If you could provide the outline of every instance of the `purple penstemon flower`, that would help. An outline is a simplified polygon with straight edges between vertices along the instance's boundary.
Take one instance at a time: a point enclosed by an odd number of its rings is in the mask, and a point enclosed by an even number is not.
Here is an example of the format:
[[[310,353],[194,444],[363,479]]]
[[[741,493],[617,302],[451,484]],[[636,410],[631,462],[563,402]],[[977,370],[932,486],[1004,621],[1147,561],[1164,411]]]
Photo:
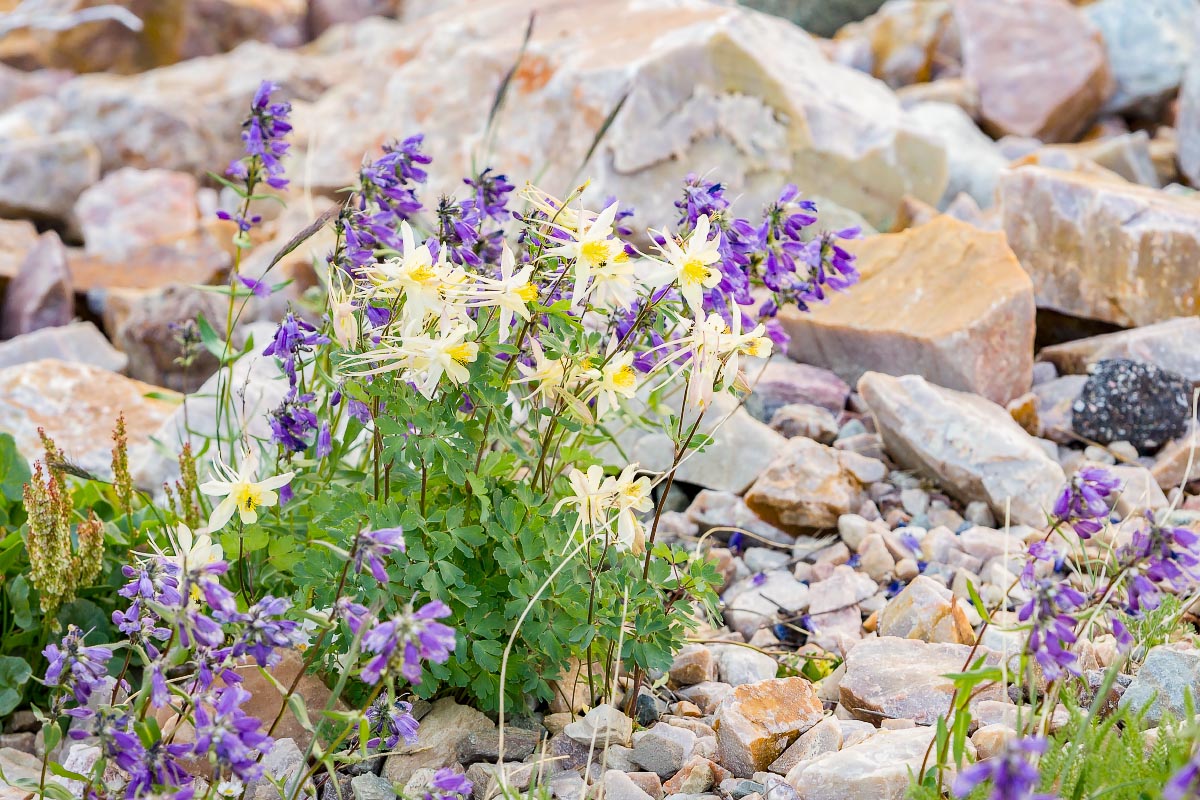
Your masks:
[[[181,603],[181,596],[179,590],[179,566],[173,562],[157,557],[150,557],[135,566],[127,565],[122,566],[122,574],[130,581],[118,591],[118,595],[129,599],[140,598],[175,607]]]
[[[49,643],[42,652],[48,663],[44,679],[46,686],[57,687],[70,692],[80,705],[86,704],[93,691],[102,685],[107,674],[107,665],[113,654],[110,648],[102,646],[88,646],[83,643],[83,632],[76,625],[69,625],[66,634],[59,644]]]
[[[456,772],[450,768],[441,768],[435,773],[429,785],[429,789],[424,796],[424,800],[455,800],[469,796],[473,788],[473,784],[465,775]]]
[[[963,798],[985,783],[991,782],[992,790],[988,796],[989,800],[1049,800],[1054,796],[1035,793],[1041,774],[1031,761],[1046,750],[1045,739],[1031,737],[1010,742],[1002,755],[971,765],[960,772],[953,784],[953,792],[956,797]]]
[[[263,731],[261,721],[246,714],[241,707],[252,695],[239,685],[231,685],[214,691],[208,700],[197,703],[195,711],[195,751],[197,755],[212,754],[219,766],[229,768],[238,779],[245,781],[255,779],[261,774],[262,768],[258,761],[258,754],[268,752],[274,741]]]
[[[246,613],[238,616],[244,627],[233,648],[233,657],[249,654],[262,667],[275,666],[283,657],[280,650],[294,646],[300,634],[300,625],[295,621],[282,618],[291,606],[291,601],[285,598],[276,598],[268,595],[250,607]]]
[[[364,564],[379,583],[387,583],[389,579],[384,563],[385,557],[398,550],[404,552],[406,548],[403,536],[403,529],[399,527],[364,532],[360,537],[355,554],[355,569],[360,573],[364,572]]]
[[[413,685],[420,683],[423,660],[441,664],[447,661],[456,644],[456,637],[453,629],[434,620],[450,615],[450,610],[442,601],[434,600],[417,610],[404,612],[376,625],[363,638],[363,650],[374,655],[363,669],[361,677],[366,683],[375,684],[386,674],[398,672]]]
[[[247,181],[248,185],[260,180],[277,189],[285,188],[289,182],[283,177],[284,169],[281,160],[290,147],[285,137],[293,129],[288,119],[292,108],[288,102],[272,102],[272,96],[279,87],[271,81],[264,81],[259,87],[252,100],[250,116],[243,123],[242,139],[246,156],[230,165],[227,174],[233,178]]]
[[[390,701],[385,697],[380,697],[368,708],[365,715],[368,722],[371,737],[366,743],[367,748],[377,748],[382,744],[385,749],[393,749],[402,738],[406,744],[416,744],[419,725],[412,713],[412,704],[402,700]]]
[[[1078,471],[1060,492],[1055,501],[1053,513],[1056,524],[1070,524],[1081,538],[1089,538],[1100,530],[1111,512],[1111,496],[1120,488],[1120,480],[1101,467],[1088,467]]]
[[[1161,586],[1168,585],[1178,590],[1190,587],[1200,580],[1200,536],[1188,529],[1159,523],[1152,511],[1146,511],[1144,524],[1133,534],[1131,543],[1120,551],[1119,559],[1129,566],[1126,607],[1128,612],[1135,615],[1157,608],[1161,601]]]
[[[306,393],[295,397],[286,397],[280,405],[269,413],[268,420],[274,442],[290,452],[295,453],[304,452],[310,445],[310,435],[318,430],[319,422],[315,412],[306,405],[315,399],[314,393]]]
[[[1065,672],[1075,675],[1081,674],[1076,655],[1067,648],[1077,640],[1074,630],[1076,622],[1069,612],[1076,611],[1086,603],[1086,597],[1062,578],[1052,574],[1049,578],[1037,578],[1035,566],[1038,561],[1057,561],[1057,553],[1051,547],[1031,548],[1031,557],[1020,577],[1021,584],[1030,594],[1030,599],[1018,612],[1018,620],[1030,625],[1027,650],[1036,660],[1047,680],[1054,681]]]
[[[272,287],[264,281],[257,280],[244,275],[238,275],[237,278],[253,295],[261,299],[264,299],[270,296],[272,292]]]
[[[314,326],[298,317],[293,312],[289,312],[277,328],[271,343],[262,353],[265,356],[274,356],[281,364],[289,379],[290,386],[289,397],[296,399],[298,378],[297,371],[297,360],[304,352],[309,352],[316,346],[329,343],[329,339],[321,334]]]

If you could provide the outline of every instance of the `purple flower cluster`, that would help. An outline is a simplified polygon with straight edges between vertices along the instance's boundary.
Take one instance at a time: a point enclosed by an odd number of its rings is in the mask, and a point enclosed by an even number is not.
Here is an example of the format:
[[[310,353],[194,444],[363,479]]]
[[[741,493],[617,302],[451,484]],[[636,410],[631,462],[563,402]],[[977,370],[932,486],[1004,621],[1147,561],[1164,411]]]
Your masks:
[[[1073,629],[1077,621],[1069,614],[1086,604],[1086,597],[1061,577],[1053,574],[1047,578],[1037,578],[1036,566],[1039,561],[1061,565],[1059,553],[1041,541],[1030,547],[1030,559],[1020,577],[1021,584],[1030,594],[1030,599],[1018,612],[1018,620],[1030,625],[1027,651],[1035,658],[1047,680],[1056,680],[1065,672],[1076,675],[1081,674],[1077,661],[1077,656],[1068,649],[1077,639]]]
[[[371,737],[366,743],[367,748],[377,748],[382,744],[385,749],[393,749],[402,738],[406,744],[413,744],[417,742],[418,722],[412,714],[412,704],[402,700],[390,701],[385,697],[379,697],[365,712]]]
[[[402,527],[365,532],[360,536],[355,554],[355,569],[362,574],[365,566],[377,581],[385,585],[389,579],[384,563],[385,557],[398,550],[405,551],[405,545]]]
[[[309,406],[316,398],[313,393],[300,393],[298,367],[303,354],[309,352],[315,347],[329,342],[328,337],[321,335],[316,328],[289,311],[278,327],[270,345],[263,351],[263,355],[276,357],[289,381],[289,391],[279,406],[270,413],[269,420],[273,440],[289,452],[303,452],[312,444],[311,435],[320,428],[318,418]],[[321,430],[322,434],[326,434],[326,428]]]
[[[441,664],[447,661],[456,644],[455,630],[435,620],[451,615],[451,611],[443,602],[435,600],[414,611],[406,611],[374,626],[363,638],[363,649],[374,656],[363,669],[361,678],[367,683],[376,684],[385,675],[398,672],[413,685],[420,683],[423,660]]]
[[[1160,594],[1164,584],[1180,591],[1200,581],[1200,535],[1187,529],[1168,525],[1158,522],[1153,512],[1147,510],[1144,524],[1133,534],[1131,542],[1120,554],[1122,561],[1129,565],[1130,571],[1127,593],[1127,611],[1135,615],[1157,608],[1161,602]]]
[[[88,646],[84,644],[84,634],[77,626],[69,625],[66,634],[59,644],[49,643],[42,652],[48,663],[44,680],[47,686],[60,688],[64,692],[69,692],[80,705],[86,704],[93,692],[102,685],[107,674],[107,665],[112,656],[112,649],[101,646]]]
[[[463,775],[454,771],[450,768],[442,768],[435,773],[429,785],[429,789],[425,794],[423,800],[459,800],[470,795],[473,788],[472,782]]]
[[[269,750],[273,742],[263,729],[260,720],[246,714],[241,707],[251,697],[250,693],[236,684],[213,690],[205,701],[197,704],[195,711],[195,736],[194,751],[196,755],[210,754],[215,756],[217,763],[230,769],[239,780],[247,781],[259,777],[262,769],[257,756]]]
[[[953,794],[958,797],[965,797],[985,783],[990,782],[992,789],[988,800],[1050,800],[1054,795],[1034,793],[1041,777],[1038,769],[1031,763],[1032,759],[1045,751],[1046,743],[1044,739],[1029,737],[1010,743],[1002,755],[975,764],[961,771],[953,785]]]
[[[1189,800],[1200,796],[1200,751],[1198,751],[1187,764],[1172,776],[1163,788],[1162,800]]]
[[[246,155],[230,165],[227,174],[232,178],[246,181],[251,188],[259,179],[276,189],[286,188],[288,182],[283,176],[284,171],[281,159],[288,151],[289,145],[285,138],[293,129],[288,119],[292,108],[288,102],[273,102],[272,95],[279,87],[271,81],[263,81],[253,97],[250,116],[244,122],[241,136]]]
[[[1054,520],[1059,524],[1070,524],[1081,538],[1088,539],[1100,530],[1111,512],[1111,496],[1120,488],[1120,480],[1099,466],[1080,469],[1057,497],[1053,509]]]

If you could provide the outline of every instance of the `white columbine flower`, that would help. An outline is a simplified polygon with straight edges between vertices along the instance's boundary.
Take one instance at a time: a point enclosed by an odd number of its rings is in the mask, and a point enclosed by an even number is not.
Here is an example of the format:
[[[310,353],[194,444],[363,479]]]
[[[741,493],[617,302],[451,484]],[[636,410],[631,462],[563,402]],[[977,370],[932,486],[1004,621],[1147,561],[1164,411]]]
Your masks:
[[[606,479],[604,488],[609,491],[617,511],[617,544],[628,549],[636,555],[645,551],[645,530],[637,514],[649,511],[653,505],[651,497],[651,480],[647,477],[635,477],[639,466],[636,462],[627,466],[618,476]]]
[[[177,525],[174,531],[169,536],[171,547],[159,548],[152,540],[150,544],[157,554],[166,560],[178,565],[183,574],[200,567],[223,560],[223,551],[221,545],[214,542],[212,538],[205,529],[192,530],[182,523]]]
[[[625,351],[612,356],[600,371],[598,383],[598,393],[596,419],[601,419],[611,410],[620,407],[621,398],[632,399],[635,395],[638,383],[637,374],[632,364],[634,356],[632,352]]]
[[[473,290],[471,299],[468,304],[473,307],[484,307],[495,306],[499,308],[499,342],[505,342],[511,333],[512,322],[514,315],[528,322],[531,315],[528,304],[538,298],[538,287],[529,281],[534,266],[528,263],[514,273],[515,265],[515,256],[506,243],[503,247],[500,267],[501,277],[497,279],[479,277],[480,285]]]
[[[692,313],[698,313],[702,310],[704,290],[712,288],[721,282],[721,274],[719,270],[710,266],[720,260],[721,234],[718,230],[716,237],[709,241],[710,225],[707,215],[701,215],[684,245],[669,235],[663,234],[664,244],[658,247],[665,260],[655,259],[658,268],[650,279],[657,288],[677,280],[682,295]]]
[[[582,223],[579,230],[573,232],[573,239],[546,250],[546,256],[572,260],[574,283],[572,294],[572,304],[578,306],[585,296],[594,272],[624,252],[624,245],[620,240],[613,238],[613,225],[618,204],[614,202],[588,223]]]
[[[530,339],[530,346],[534,360],[534,365],[528,365],[520,361],[516,362],[516,369],[521,373],[522,377],[512,380],[512,384],[526,383],[537,384],[530,393],[531,399],[540,395],[547,396],[557,387],[563,383],[565,373],[563,364],[561,359],[553,359],[547,358],[539,342],[535,339]]]
[[[565,505],[573,506],[578,514],[581,524],[594,529],[605,524],[607,517],[607,513],[611,506],[612,495],[611,488],[607,487],[602,466],[592,465],[585,472],[573,468],[567,477],[573,493],[559,501],[554,510],[556,514]]]
[[[409,320],[424,320],[431,312],[435,312],[442,304],[443,273],[445,265],[440,262],[435,264],[427,242],[417,245],[412,229],[407,222],[401,222],[401,233],[403,244],[403,254],[367,269],[365,275],[373,285],[372,294],[387,297],[404,296],[403,316]]]
[[[199,489],[204,495],[223,498],[213,510],[207,525],[208,531],[219,531],[237,512],[243,524],[254,524],[258,518],[257,508],[275,506],[279,499],[275,490],[288,484],[294,475],[293,471],[261,480],[255,480],[258,467],[258,458],[254,452],[246,452],[243,457],[241,466],[236,472],[217,458],[213,471],[216,478],[201,485]]]

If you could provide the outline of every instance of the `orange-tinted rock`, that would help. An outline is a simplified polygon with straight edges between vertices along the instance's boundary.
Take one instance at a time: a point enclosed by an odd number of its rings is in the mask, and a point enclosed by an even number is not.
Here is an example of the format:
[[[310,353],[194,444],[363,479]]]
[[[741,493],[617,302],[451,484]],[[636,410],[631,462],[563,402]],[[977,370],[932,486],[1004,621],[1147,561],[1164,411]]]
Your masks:
[[[974,643],[974,633],[959,599],[948,588],[930,578],[920,574],[902,592],[890,600],[879,613],[877,621],[879,634],[907,639],[918,639],[928,642],[941,642],[963,644]]]
[[[32,249],[38,240],[38,232],[34,225],[26,220],[0,220],[0,279],[10,279],[15,276],[28,251]]]
[[[164,170],[141,170],[133,168],[123,168],[110,173],[97,183],[84,190],[74,207],[75,216],[82,231],[87,252],[115,260],[155,244],[169,244],[193,235],[199,230],[199,214],[196,197],[197,181],[189,174]]]
[[[981,114],[986,127],[996,136],[1011,134],[1036,137],[1046,141],[1068,141],[1083,130],[1113,92],[1114,85],[1098,30],[1064,0],[958,0],[953,8],[961,40],[964,74],[979,86]]]
[[[1200,309],[1200,202],[1144,187],[1098,179],[1089,175],[1035,167],[1022,167],[1001,175],[998,192],[1003,224],[1010,246],[1032,279],[1038,306],[1076,316],[1129,326],[1153,324],[1174,317],[1196,315]]]
[[[972,392],[1002,404],[1026,391],[1031,383],[1035,310],[1031,283],[1001,234],[983,231],[945,215],[897,234],[878,235],[852,244],[862,276],[859,284],[804,313],[786,307],[779,316],[791,338],[789,353],[796,360],[829,368],[851,383],[870,370],[897,375],[918,374],[942,386]]]
[[[936,67],[957,61],[957,41],[954,35],[950,3],[945,0],[893,0],[865,20],[845,26],[835,36],[835,59],[871,74],[895,88],[930,81],[934,76]]]
[[[124,257],[110,257],[105,254],[92,254],[79,249],[69,251],[68,260],[72,282],[76,291],[82,293],[94,288],[116,288],[151,289],[178,283],[189,284],[209,284],[228,265],[229,259],[224,250],[206,236],[197,235],[168,244],[157,244],[142,248]]]
[[[717,712],[716,725],[717,729],[718,763],[738,777],[749,777],[755,772],[764,771],[797,736],[820,721],[823,715],[822,705],[811,683],[806,678],[793,677],[768,680],[736,687]]]

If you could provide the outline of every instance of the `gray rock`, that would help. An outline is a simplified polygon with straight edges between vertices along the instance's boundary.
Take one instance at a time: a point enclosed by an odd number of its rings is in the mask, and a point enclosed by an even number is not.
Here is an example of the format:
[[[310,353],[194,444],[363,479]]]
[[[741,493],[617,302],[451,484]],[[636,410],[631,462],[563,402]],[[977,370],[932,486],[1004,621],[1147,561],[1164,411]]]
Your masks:
[[[812,33],[825,37],[831,37],[843,26],[849,23],[859,21],[876,12],[883,4],[885,0],[738,0],[744,5],[788,19]]]
[[[611,768],[604,773],[601,783],[605,800],[652,800],[651,796],[636,784],[626,773]]]
[[[27,138],[11,138],[0,142],[0,216],[35,218],[62,223],[66,222],[80,193],[100,178],[100,153],[87,135],[75,131],[65,131],[51,134]]]
[[[753,577],[742,580],[727,590],[724,598],[726,605],[725,615],[728,626],[742,634],[748,640],[759,629],[770,626],[781,616],[792,616],[806,609],[809,601],[809,587],[798,581],[787,571],[764,573],[765,577],[758,584]]]
[[[1110,68],[1116,84],[1115,91],[1103,107],[1105,112],[1131,111],[1152,117],[1161,111],[1162,105],[1179,86],[1185,69],[1195,50],[1190,34],[1197,9],[1195,0],[1101,0],[1084,7],[1083,11],[1099,29],[1104,40]]]
[[[695,523],[702,533],[714,527],[731,527],[742,528],[759,537],[782,544],[791,544],[795,537],[771,525],[759,517],[747,506],[742,498],[732,492],[703,490],[696,495],[686,512],[687,518]]]
[[[903,800],[908,794],[911,774],[918,773],[934,734],[933,728],[922,727],[904,730],[876,732],[857,744],[844,746],[840,751],[811,761],[802,762],[787,775],[787,781],[806,800]]]
[[[827,753],[835,752],[841,748],[843,739],[842,731],[838,720],[832,717],[826,717],[800,736],[778,759],[770,764],[769,771],[781,775],[786,775],[799,764],[810,761]]]
[[[983,398],[936,386],[917,376],[894,377],[869,372],[859,381],[859,390],[870,408],[890,455],[900,464],[929,476],[965,502],[985,500],[998,518],[1005,518],[1007,508],[1014,522],[1040,526],[1065,478],[1062,468],[1047,455],[1039,443],[1019,426],[1003,408]]]
[[[1200,58],[1192,58],[1188,64],[1180,88],[1176,126],[1178,138],[1178,163],[1181,171],[1193,186],[1200,185]],[[1191,27],[1193,51],[1200,42],[1200,15],[1196,15]]]
[[[262,759],[263,774],[277,781],[283,781],[286,788],[294,789],[295,782],[303,775],[301,769],[305,762],[303,753],[292,738],[277,739],[272,748]],[[245,797],[255,800],[283,800],[280,792],[270,781],[259,779],[246,785]]]
[[[826,444],[831,444],[837,437],[839,430],[836,418],[832,412],[818,406],[800,403],[793,403],[779,407],[770,419],[770,426],[787,438],[804,437]]]
[[[390,781],[373,773],[367,773],[351,778],[351,789],[355,800],[394,800],[397,795],[394,787]]]
[[[114,372],[124,372],[129,358],[113,347],[95,325],[89,321],[79,321],[60,326],[43,328],[17,336],[0,344],[0,368],[47,358],[70,362],[90,364]]]
[[[918,129],[942,142],[946,148],[948,157],[949,182],[938,207],[944,208],[961,193],[966,193],[983,209],[989,209],[995,202],[995,187],[1000,171],[1008,166],[1009,161],[1000,151],[993,140],[981,131],[969,115],[959,107],[949,103],[927,102],[913,105],[906,110],[906,119]]]
[[[643,768],[664,778],[671,777],[681,769],[685,761],[691,757],[697,738],[692,731],[662,722],[658,722],[649,730],[639,733],[634,743],[632,759]]]
[[[747,379],[753,390],[746,400],[745,407],[756,418],[764,422],[769,422],[778,410],[788,405],[803,404],[824,408],[834,414],[839,414],[844,409],[850,393],[850,386],[832,371],[782,358],[773,358],[758,368],[748,367]]]
[[[513,762],[503,764],[502,770],[495,763],[480,763],[472,765],[465,773],[472,784],[472,797],[476,800],[488,800],[492,798],[509,796],[512,792],[523,792],[529,787],[535,774],[536,764]]]
[[[810,584],[810,599],[808,611],[810,615],[823,614],[851,607],[875,594],[878,588],[874,579],[848,566],[837,566],[826,580]]]
[[[1151,725],[1157,725],[1167,713],[1177,721],[1183,718],[1185,711],[1185,698],[1189,693],[1194,703],[1200,696],[1200,651],[1181,651],[1162,646],[1157,646],[1150,649],[1144,662],[1132,682],[1126,689],[1120,703],[1121,708],[1130,707],[1139,710],[1145,709],[1145,721]]]
[[[456,761],[464,766],[483,761],[496,762],[501,756],[499,749],[499,731],[495,729],[470,731],[458,744]],[[510,761],[521,761],[533,753],[540,739],[538,732],[506,725],[504,741],[504,759]]]
[[[495,724],[489,718],[474,709],[457,703],[452,698],[444,698],[434,703],[430,711],[421,721],[417,742],[411,745],[401,744],[395,753],[386,759],[383,775],[394,784],[406,784],[419,769],[436,769],[452,765],[460,745],[473,731],[480,732],[495,729]]]
[[[74,298],[66,251],[57,234],[51,231],[41,235],[36,245],[27,252],[16,275],[10,282],[5,292],[3,305],[0,309],[0,338],[9,338],[41,329],[69,324],[74,316]]]
[[[614,743],[629,746],[632,737],[633,721],[617,708],[609,704],[601,704],[591,709],[583,718],[569,724],[564,729],[564,734],[577,742],[590,745],[594,743],[598,749]]]
[[[720,678],[723,682],[735,687],[745,684],[753,683],[777,677],[778,664],[774,658],[767,654],[750,648],[736,645],[718,646],[719,655],[717,659]]]

